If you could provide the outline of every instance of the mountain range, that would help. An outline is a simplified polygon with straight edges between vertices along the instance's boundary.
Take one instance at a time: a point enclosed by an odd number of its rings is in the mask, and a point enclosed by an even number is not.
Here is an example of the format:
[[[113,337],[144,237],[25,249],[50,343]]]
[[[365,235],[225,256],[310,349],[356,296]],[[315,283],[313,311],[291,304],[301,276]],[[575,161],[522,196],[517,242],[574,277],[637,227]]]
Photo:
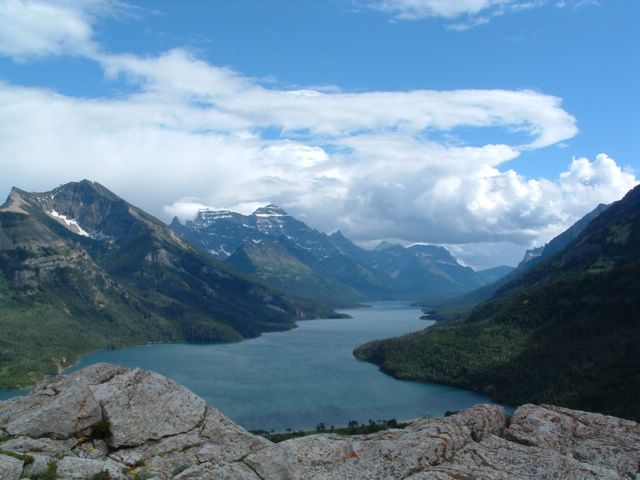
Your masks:
[[[94,350],[152,341],[216,342],[237,340],[258,335],[262,332],[293,328],[297,319],[333,315],[331,310],[308,301],[297,300],[249,279],[194,247],[164,223],[127,202],[97,183],[86,180],[67,184],[48,192],[29,193],[14,187],[0,211],[0,331],[11,333],[0,336],[0,389],[33,383],[72,364],[80,354]]]
[[[414,245],[409,247],[382,242],[373,250],[367,250],[358,246],[338,231],[330,235],[317,231],[298,220],[276,205],[267,205],[248,215],[227,211],[200,210],[194,220],[189,220],[182,224],[176,217],[170,226],[195,245],[231,266],[289,294],[335,304],[345,304],[372,299],[408,298],[412,300],[459,294],[489,283],[507,270],[494,271],[494,277],[488,279],[469,267],[463,266],[443,247],[428,245]]]
[[[465,313],[419,332],[393,339],[372,342],[360,347],[354,352],[357,357],[378,364],[382,370],[399,378],[445,383],[487,393],[496,400],[510,404],[533,403],[552,403],[640,420],[640,252],[640,187],[636,187],[621,200],[607,207],[601,206],[546,246],[539,254],[490,287],[489,298]],[[466,296],[468,302],[473,293]]]

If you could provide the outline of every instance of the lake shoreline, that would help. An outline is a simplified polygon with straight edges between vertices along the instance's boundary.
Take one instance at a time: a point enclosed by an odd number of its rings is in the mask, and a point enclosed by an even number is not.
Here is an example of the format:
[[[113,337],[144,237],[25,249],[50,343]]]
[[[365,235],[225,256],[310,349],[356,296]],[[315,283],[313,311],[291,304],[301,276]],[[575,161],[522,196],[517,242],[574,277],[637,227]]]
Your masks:
[[[82,356],[74,365],[66,368],[63,373],[70,373],[93,363],[104,362],[157,372],[192,390],[208,403],[248,430],[259,430],[285,432],[288,427],[294,430],[312,430],[320,423],[327,425],[345,425],[352,420],[365,424],[370,419],[410,419],[441,416],[448,410],[457,410],[477,404],[490,402],[487,396],[442,385],[396,380],[380,371],[375,365],[355,359],[352,353],[356,347],[373,339],[388,338],[423,329],[430,324],[420,319],[421,310],[405,301],[375,302],[369,307],[339,311],[353,318],[302,320],[296,322],[296,329],[264,333],[256,337],[233,343],[195,344],[180,342],[145,342],[115,350],[102,350]]]

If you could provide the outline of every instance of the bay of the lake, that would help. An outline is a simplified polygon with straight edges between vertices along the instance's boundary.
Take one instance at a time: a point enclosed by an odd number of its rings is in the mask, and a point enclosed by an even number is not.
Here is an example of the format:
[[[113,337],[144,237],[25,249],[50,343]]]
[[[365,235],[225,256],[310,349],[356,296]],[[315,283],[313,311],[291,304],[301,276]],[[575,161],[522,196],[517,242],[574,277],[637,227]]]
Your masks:
[[[97,362],[106,362],[151,370],[162,374],[187,387],[247,429],[282,430],[315,428],[321,421],[327,426],[342,426],[353,420],[366,423],[370,419],[407,419],[425,416],[441,416],[448,410],[458,410],[490,399],[477,393],[441,385],[397,380],[380,372],[375,365],[356,360],[352,354],[354,348],[370,340],[386,338],[422,329],[432,322],[420,320],[421,310],[402,302],[377,302],[370,307],[342,310],[353,317],[349,319],[323,319],[298,322],[298,328],[290,331],[264,334],[260,337],[233,344],[161,344],[98,352],[86,356],[67,373]]]

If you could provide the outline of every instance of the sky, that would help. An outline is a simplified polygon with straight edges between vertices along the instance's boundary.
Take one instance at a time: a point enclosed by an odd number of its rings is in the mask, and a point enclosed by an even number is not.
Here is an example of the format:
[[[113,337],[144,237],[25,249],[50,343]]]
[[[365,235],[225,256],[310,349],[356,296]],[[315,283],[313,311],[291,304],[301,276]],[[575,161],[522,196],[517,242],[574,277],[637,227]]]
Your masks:
[[[5,197],[13,185],[29,191],[46,191],[69,181],[92,179],[165,221],[191,218],[202,207],[248,212],[273,202],[322,232],[339,230],[365,247],[383,240],[446,245],[463,263],[479,268],[518,263],[525,249],[545,243],[598,205],[617,200],[638,183],[640,141],[638,115],[640,107],[640,2],[633,0],[271,0],[148,1],[84,0],[0,0],[0,196]]]

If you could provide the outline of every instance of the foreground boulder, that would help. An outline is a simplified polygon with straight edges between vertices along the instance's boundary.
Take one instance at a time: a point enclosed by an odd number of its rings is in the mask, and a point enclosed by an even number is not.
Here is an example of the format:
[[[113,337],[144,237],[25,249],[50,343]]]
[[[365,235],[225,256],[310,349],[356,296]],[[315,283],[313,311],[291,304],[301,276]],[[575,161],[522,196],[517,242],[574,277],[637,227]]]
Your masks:
[[[145,478],[263,480],[364,479],[456,480],[469,479],[501,480],[526,479],[637,479],[640,462],[640,427],[637,423],[606,416],[548,406],[523,405],[509,419],[502,407],[479,405],[447,418],[421,419],[401,430],[394,429],[369,435],[347,437],[329,434],[307,436],[276,444],[247,432],[185,388],[158,374],[106,364],[96,364],[67,376],[59,376],[36,387],[30,395],[0,403],[0,480],[12,480],[56,472],[57,478],[72,479],[110,478],[117,479]]]

